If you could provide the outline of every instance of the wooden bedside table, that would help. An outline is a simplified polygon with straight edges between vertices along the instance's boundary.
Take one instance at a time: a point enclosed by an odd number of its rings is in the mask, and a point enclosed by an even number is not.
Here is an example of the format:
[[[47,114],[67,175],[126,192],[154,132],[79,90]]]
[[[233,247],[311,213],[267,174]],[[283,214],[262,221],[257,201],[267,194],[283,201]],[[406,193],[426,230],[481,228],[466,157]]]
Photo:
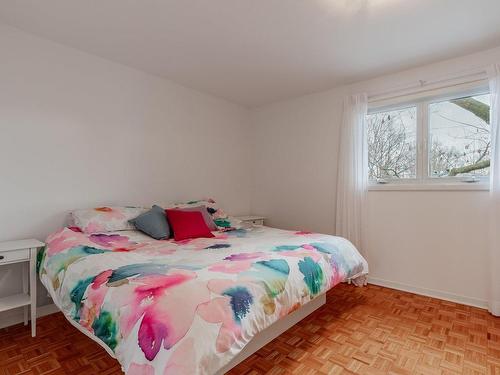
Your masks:
[[[18,263],[24,263],[22,268],[23,292],[19,294],[0,298],[0,312],[20,307],[24,307],[24,324],[28,325],[28,306],[31,306],[31,323],[32,337],[36,337],[36,290],[37,286],[36,281],[37,280],[36,273],[37,251],[46,244],[35,239],[28,239],[26,240],[0,242],[0,266]]]
[[[264,222],[266,218],[263,216],[253,215],[250,215],[246,216],[241,216],[235,217],[245,223],[256,225],[264,225]]]

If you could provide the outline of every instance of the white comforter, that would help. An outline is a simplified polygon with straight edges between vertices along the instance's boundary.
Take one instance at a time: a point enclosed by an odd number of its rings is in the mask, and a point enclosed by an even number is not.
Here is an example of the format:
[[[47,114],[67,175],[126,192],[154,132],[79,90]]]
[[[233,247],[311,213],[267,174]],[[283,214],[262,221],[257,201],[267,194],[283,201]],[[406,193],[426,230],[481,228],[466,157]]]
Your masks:
[[[71,322],[106,348],[120,362],[126,374],[212,374],[226,364],[259,332],[338,283],[366,272],[367,263],[352,244],[343,238],[313,233],[287,231],[261,227],[214,233],[216,238],[203,238],[179,242],[154,240],[136,231],[127,231],[89,235],[65,228],[50,236],[40,266],[40,277],[60,309]]]

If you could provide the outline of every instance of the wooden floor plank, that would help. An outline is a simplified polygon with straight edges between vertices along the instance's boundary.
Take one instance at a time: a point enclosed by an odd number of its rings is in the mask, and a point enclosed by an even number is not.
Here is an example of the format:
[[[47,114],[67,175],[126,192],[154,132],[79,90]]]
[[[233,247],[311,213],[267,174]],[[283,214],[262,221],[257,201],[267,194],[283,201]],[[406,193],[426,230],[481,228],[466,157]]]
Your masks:
[[[404,374],[441,375],[454,374],[477,375],[500,375],[500,318],[493,317],[484,310],[454,303],[371,285],[362,288],[341,284],[328,293],[327,304],[257,352],[231,371],[231,375],[290,374],[375,374]],[[38,337],[31,338],[29,327],[18,325],[0,330],[0,375],[115,375],[122,374],[120,367],[101,347],[71,326],[61,314],[57,313],[38,319]]]

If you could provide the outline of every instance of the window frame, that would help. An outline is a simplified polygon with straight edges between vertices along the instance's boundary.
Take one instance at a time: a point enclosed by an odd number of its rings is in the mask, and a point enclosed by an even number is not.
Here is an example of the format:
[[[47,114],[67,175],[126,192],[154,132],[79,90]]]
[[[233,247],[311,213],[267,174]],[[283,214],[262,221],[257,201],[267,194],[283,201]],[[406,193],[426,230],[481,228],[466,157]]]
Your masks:
[[[412,107],[416,107],[416,177],[399,179],[395,178],[384,179],[383,183],[369,178],[369,190],[489,190],[489,176],[478,176],[476,182],[466,182],[463,176],[434,177],[430,175],[429,154],[430,126],[430,105],[434,103],[468,96],[483,95],[490,93],[487,81],[482,81],[469,84],[460,84],[428,91],[421,93],[405,95],[398,98],[387,100],[380,100],[368,103],[368,114],[401,109]]]

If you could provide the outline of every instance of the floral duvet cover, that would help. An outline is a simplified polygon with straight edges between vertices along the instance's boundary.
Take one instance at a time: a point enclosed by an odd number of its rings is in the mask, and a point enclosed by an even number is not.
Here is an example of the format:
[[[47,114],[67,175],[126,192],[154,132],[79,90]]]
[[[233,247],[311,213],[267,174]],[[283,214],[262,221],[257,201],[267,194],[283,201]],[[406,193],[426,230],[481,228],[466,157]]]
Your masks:
[[[215,231],[216,238],[203,238],[179,242],[155,240],[136,231],[125,231],[97,234],[85,234],[67,227],[49,236],[45,250],[40,257],[40,277],[58,307],[74,325],[106,348],[120,363],[125,373],[146,375],[167,374],[212,374],[229,362],[256,334],[338,283],[367,271],[366,262],[351,243],[343,238],[307,232],[296,232],[261,227],[220,233]]]

